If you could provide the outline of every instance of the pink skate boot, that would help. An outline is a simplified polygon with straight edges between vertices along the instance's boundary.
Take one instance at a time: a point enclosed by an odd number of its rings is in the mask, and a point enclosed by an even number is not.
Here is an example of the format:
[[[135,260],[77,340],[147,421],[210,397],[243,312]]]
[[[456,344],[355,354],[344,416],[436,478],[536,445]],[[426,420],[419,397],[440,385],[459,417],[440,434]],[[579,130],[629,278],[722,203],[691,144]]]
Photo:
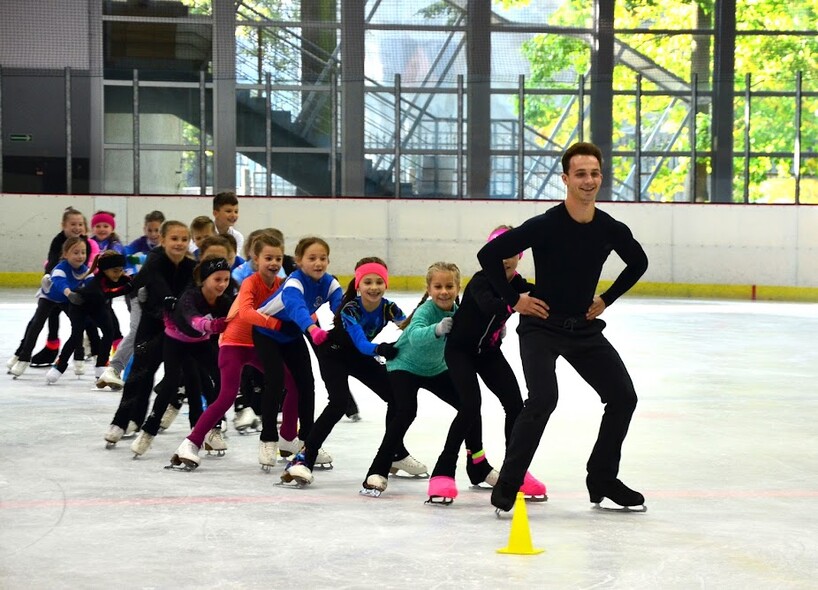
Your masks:
[[[425,502],[428,504],[450,505],[458,494],[457,487],[454,478],[446,476],[434,476],[429,481],[428,491],[429,499]]]
[[[526,500],[537,502],[547,501],[547,494],[545,484],[536,479],[530,472],[526,472],[523,483],[520,488],[520,491],[526,496]]]

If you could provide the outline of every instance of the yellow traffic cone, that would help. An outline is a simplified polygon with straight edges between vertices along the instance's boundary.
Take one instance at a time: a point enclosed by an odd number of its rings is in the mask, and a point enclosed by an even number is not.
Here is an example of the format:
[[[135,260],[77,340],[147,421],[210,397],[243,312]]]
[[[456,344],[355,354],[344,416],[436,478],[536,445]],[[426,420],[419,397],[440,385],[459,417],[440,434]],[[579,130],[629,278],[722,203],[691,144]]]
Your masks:
[[[525,497],[522,492],[518,492],[515,502],[512,521],[508,544],[505,548],[497,549],[498,553],[505,554],[528,555],[535,555],[544,552],[544,549],[533,548],[532,544],[526,508]]]

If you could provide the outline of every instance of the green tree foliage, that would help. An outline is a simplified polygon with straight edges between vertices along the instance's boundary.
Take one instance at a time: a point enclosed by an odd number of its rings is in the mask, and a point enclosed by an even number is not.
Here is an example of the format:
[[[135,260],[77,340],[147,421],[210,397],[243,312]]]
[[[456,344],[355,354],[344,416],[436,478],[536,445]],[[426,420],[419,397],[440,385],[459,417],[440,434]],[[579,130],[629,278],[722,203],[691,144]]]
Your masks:
[[[694,0],[687,2],[672,0],[620,0],[615,7],[615,29],[644,29],[638,32],[617,34],[617,41],[644,56],[668,72],[665,79],[642,74],[641,135],[643,149],[689,152],[689,100],[650,94],[662,91],[666,81],[677,79],[689,85],[694,72],[698,75],[699,91],[705,105],[711,87],[712,39],[709,35],[669,34],[667,30],[712,29],[713,0]],[[743,149],[744,77],[751,74],[751,91],[794,91],[797,72],[804,72],[804,90],[815,90],[818,85],[818,38],[810,35],[755,35],[743,33],[755,31],[810,31],[818,20],[818,0],[739,0],[736,69],[736,156],[740,156]],[[589,3],[585,0],[567,0],[550,16],[549,25],[566,27],[566,34],[539,34],[526,41],[522,49],[532,68],[527,84],[533,88],[568,89],[566,96],[528,96],[525,105],[526,121],[544,135],[563,145],[573,139],[579,113],[578,104],[568,96],[576,93],[578,75],[588,73],[590,62]],[[795,98],[789,97],[753,97],[750,138],[752,152],[792,151],[794,147]],[[618,60],[614,73],[614,150],[632,150],[635,145],[635,90],[638,72]],[[648,199],[686,198],[690,159],[680,156],[652,162],[661,165],[648,190]],[[758,158],[750,159],[751,199],[780,200],[778,195],[763,194],[765,178],[785,178],[794,174],[791,158]],[[818,110],[812,98],[802,101],[802,150],[818,150]],[[710,151],[710,110],[700,105],[693,117],[697,122],[697,149],[705,153]],[[614,163],[614,177],[624,181],[632,171],[633,160],[619,157]],[[802,175],[818,176],[818,161],[810,158],[802,163]],[[736,199],[742,199],[742,164],[736,165]],[[519,4],[522,0],[501,0],[504,6]]]

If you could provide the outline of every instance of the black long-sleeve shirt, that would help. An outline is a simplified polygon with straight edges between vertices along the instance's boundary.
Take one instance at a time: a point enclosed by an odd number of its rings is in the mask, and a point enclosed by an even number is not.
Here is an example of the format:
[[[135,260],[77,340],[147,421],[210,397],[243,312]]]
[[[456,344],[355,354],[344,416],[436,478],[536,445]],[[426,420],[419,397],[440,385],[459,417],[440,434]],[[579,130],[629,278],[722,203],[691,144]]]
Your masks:
[[[455,314],[453,326],[447,338],[447,346],[454,346],[472,353],[481,353],[493,348],[498,348],[501,344],[500,332],[513,312],[509,310],[508,305],[491,285],[484,271],[478,271],[470,280],[463,293],[462,301]],[[534,287],[518,274],[506,283],[517,293],[528,292]]]
[[[492,285],[512,307],[517,304],[520,296],[506,280],[502,260],[531,247],[534,261],[536,285],[530,294],[548,303],[551,314],[563,316],[584,316],[593,301],[603,265],[612,251],[617,253],[626,266],[607,291],[600,296],[608,307],[636,283],[648,268],[648,260],[644,251],[627,226],[597,208],[592,221],[585,223],[576,222],[570,216],[563,202],[542,214],[529,219],[519,227],[506,232],[486,244],[478,253],[478,259]]]

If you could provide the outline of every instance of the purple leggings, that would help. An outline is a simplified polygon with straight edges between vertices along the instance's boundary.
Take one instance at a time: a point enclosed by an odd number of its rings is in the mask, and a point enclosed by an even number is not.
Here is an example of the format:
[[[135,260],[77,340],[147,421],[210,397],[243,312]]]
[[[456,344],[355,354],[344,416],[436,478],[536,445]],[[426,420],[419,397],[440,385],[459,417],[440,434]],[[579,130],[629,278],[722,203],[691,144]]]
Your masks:
[[[218,361],[221,378],[221,387],[217,398],[205,411],[198,420],[188,439],[200,448],[207,434],[221,419],[233,405],[239,390],[242,368],[246,365],[252,365],[260,371],[264,371],[254,347],[225,345],[220,347]],[[296,438],[298,417],[298,396],[294,381],[289,371],[285,367],[285,385],[287,392],[283,402],[282,412],[283,416],[279,435],[289,440]],[[276,422],[274,413],[271,417],[263,415],[263,423]]]

